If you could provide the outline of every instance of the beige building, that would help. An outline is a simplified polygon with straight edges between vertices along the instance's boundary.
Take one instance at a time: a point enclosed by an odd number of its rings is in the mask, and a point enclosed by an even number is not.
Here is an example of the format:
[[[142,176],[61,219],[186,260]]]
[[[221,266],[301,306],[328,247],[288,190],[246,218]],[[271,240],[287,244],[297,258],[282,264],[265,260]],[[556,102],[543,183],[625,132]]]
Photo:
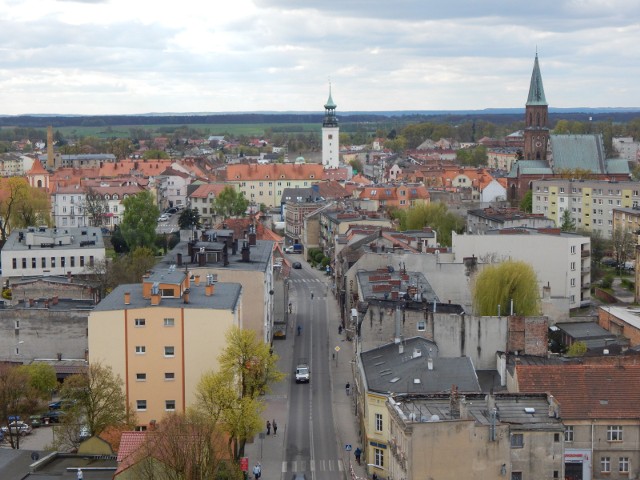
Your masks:
[[[324,173],[322,165],[314,164],[236,164],[226,166],[227,183],[235,186],[251,202],[257,205],[264,204],[268,207],[279,206],[281,201],[284,188],[301,188],[308,187],[324,179]]]
[[[135,411],[140,426],[146,426],[154,420],[160,421],[167,412],[183,412],[194,403],[196,387],[203,373],[217,368],[219,354],[225,346],[225,332],[233,326],[241,326],[242,312],[241,285],[233,283],[213,283],[205,279],[200,280],[189,272],[173,269],[155,272],[143,279],[142,284],[120,285],[91,312],[88,323],[89,362],[99,362],[110,367],[124,380],[127,402]]]
[[[389,453],[383,464],[376,463],[379,459],[373,458],[374,470],[386,478],[413,480],[429,478],[443,480],[473,479],[478,480],[510,479],[515,480],[564,478],[563,457],[564,451],[562,422],[555,413],[557,407],[552,398],[542,394],[517,395],[509,394],[488,395],[480,394],[458,394],[455,390],[450,394],[438,394],[419,397],[398,395],[389,397],[386,406],[389,417]]]

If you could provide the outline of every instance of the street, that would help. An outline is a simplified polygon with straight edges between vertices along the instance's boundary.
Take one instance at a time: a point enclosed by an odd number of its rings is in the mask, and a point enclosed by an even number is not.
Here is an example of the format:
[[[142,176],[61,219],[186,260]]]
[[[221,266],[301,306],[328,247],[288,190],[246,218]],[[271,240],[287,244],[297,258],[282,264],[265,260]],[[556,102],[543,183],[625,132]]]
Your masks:
[[[293,270],[290,279],[290,296],[294,305],[294,313],[291,319],[293,328],[291,332],[296,332],[291,369],[292,373],[299,359],[305,359],[310,365],[311,379],[309,384],[296,384],[292,375],[290,379],[290,398],[288,425],[285,442],[286,448],[283,467],[285,478],[293,477],[293,473],[305,473],[308,479],[335,479],[342,468],[342,462],[338,452],[337,439],[333,416],[331,392],[332,386],[329,362],[331,357],[327,320],[331,314],[336,315],[336,312],[329,312],[330,307],[326,297],[328,293],[326,285],[315,272],[311,272],[309,265],[303,262],[303,269]],[[297,335],[298,324],[302,327],[301,334]]]

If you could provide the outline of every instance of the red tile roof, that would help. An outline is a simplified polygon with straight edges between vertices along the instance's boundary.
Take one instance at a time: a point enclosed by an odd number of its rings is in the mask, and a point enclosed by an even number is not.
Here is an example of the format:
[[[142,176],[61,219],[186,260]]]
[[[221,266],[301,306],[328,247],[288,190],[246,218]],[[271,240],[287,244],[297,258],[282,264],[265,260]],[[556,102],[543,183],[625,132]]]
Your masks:
[[[239,218],[231,219],[231,218],[217,224],[215,228],[219,229],[226,228],[234,231],[234,238],[240,239],[244,238],[244,232],[249,230],[250,226],[253,222],[256,226],[256,238],[259,240],[270,240],[276,242],[282,242],[284,238],[267,228],[260,222],[254,222],[254,220],[250,218]],[[225,227],[222,227],[224,223]]]
[[[321,181],[324,177],[324,174],[322,165],[314,164],[236,164],[232,165],[228,165],[226,169],[226,177],[228,181],[244,181],[269,180],[275,181],[280,180],[303,180],[308,179]]]
[[[197,187],[189,196],[193,198],[208,198],[210,194],[216,196],[228,185],[224,183],[213,183],[211,184],[204,184]]]
[[[640,419],[640,365],[517,365],[516,371],[519,393],[550,393],[561,403],[561,417],[565,419]]]
[[[122,433],[117,458],[118,463],[122,462],[133,453],[135,453],[145,440],[147,435],[147,431],[127,431]]]

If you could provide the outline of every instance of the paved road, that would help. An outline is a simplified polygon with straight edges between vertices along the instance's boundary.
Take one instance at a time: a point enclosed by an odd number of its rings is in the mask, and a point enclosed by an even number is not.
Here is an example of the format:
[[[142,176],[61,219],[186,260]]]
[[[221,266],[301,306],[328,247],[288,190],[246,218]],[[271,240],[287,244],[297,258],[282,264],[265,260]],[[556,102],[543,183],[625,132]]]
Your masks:
[[[293,270],[290,279],[290,297],[296,306],[294,318],[294,332],[300,324],[303,332],[296,336],[291,360],[292,364],[289,371],[294,372],[295,366],[299,359],[305,359],[309,362],[311,371],[311,382],[307,384],[296,384],[292,372],[290,383],[288,426],[286,433],[283,466],[284,478],[293,477],[293,473],[305,473],[308,479],[316,480],[335,479],[342,466],[338,453],[331,401],[331,376],[329,362],[330,357],[327,322],[329,311],[326,286],[317,276],[309,271],[305,263],[303,270]]]

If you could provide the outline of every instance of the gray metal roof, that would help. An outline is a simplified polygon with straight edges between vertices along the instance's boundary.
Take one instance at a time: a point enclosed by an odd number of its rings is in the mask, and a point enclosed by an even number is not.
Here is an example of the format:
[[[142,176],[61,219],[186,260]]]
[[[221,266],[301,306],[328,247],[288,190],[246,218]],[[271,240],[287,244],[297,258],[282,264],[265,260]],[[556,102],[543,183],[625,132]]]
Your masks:
[[[360,354],[362,364],[367,385],[369,390],[384,393],[410,393],[414,394],[446,392],[450,391],[452,385],[456,385],[459,392],[481,392],[480,386],[471,359],[467,357],[439,358],[437,345],[433,342],[421,337],[414,337],[405,340],[398,344],[389,343]],[[429,358],[433,363],[433,369],[429,370]]]
[[[409,271],[403,272],[397,269],[390,272],[388,270],[384,272],[376,271],[361,271],[357,273],[359,285],[363,295],[363,300],[369,300],[374,299],[383,300],[392,299],[391,292],[398,292],[398,299],[401,300],[411,287],[415,287],[419,296],[416,301],[425,301],[429,303],[439,302],[439,298],[430,284],[422,272]],[[376,291],[375,287],[382,285],[390,285],[390,291]],[[382,276],[390,278],[386,280],[370,280],[370,278],[375,277],[381,278]]]
[[[512,164],[511,170],[507,176],[509,178],[517,178],[519,174],[552,175],[553,171],[544,160],[518,160]]]
[[[607,159],[606,162],[606,169],[607,173],[612,174],[630,174],[629,167],[629,162],[625,159]]]
[[[588,134],[586,135],[550,135],[551,150],[553,157],[553,167],[555,172],[562,170],[574,170],[578,169],[590,171],[594,173],[605,173],[604,153],[604,148],[601,135]]]
[[[216,283],[214,295],[205,296],[205,282],[196,287],[192,281],[189,296],[189,303],[184,303],[183,298],[162,298],[159,307],[164,308],[231,310],[235,311],[243,287],[238,283]],[[142,298],[142,284],[125,284],[117,287],[95,307],[94,311],[110,311],[131,310],[152,307],[149,299]],[[124,300],[125,291],[130,293],[130,304],[125,305]]]
[[[597,339],[608,338],[615,339],[617,336],[602,327],[596,322],[568,322],[566,323],[557,323],[556,326],[568,335],[577,340]]]
[[[66,250],[99,249],[104,247],[104,243],[100,227],[86,227],[76,228],[68,227],[58,228],[30,227],[23,229],[16,229],[12,231],[6,243],[2,249],[6,251],[24,251],[28,250],[37,251],[48,250],[46,251]],[[35,240],[29,249],[27,238],[30,234]],[[89,243],[94,241],[94,245]]]

